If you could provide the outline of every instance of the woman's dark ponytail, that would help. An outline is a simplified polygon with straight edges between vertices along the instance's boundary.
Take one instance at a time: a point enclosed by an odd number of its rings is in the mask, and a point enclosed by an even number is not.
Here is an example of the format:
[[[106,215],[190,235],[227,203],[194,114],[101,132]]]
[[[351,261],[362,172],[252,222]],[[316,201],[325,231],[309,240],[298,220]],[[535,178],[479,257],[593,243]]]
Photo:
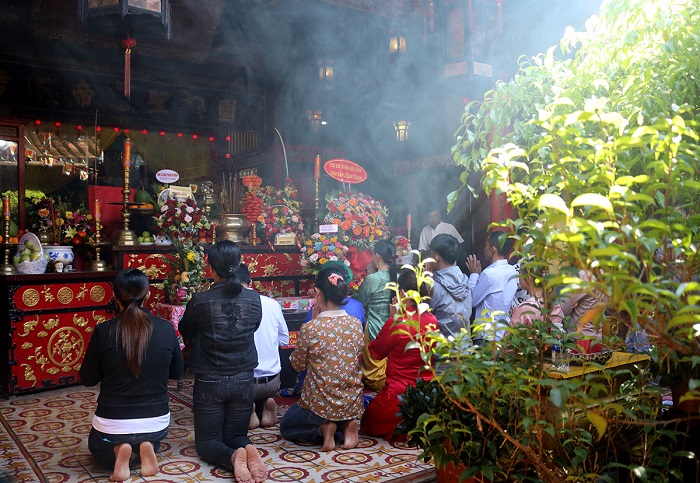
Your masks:
[[[241,262],[241,254],[240,247],[234,242],[228,240],[224,240],[218,242],[212,246],[208,253],[208,258],[210,266],[225,283],[224,287],[227,294],[234,297],[240,294],[242,290],[242,285],[237,273],[238,268]]]
[[[149,315],[140,309],[149,291],[149,282],[145,274],[137,269],[128,269],[119,273],[115,279],[114,286],[114,295],[123,308],[117,317],[116,331],[115,335],[118,345],[120,340],[125,354],[127,365],[134,378],[138,378],[140,374],[147,347],[153,330],[153,326]]]
[[[398,260],[399,258],[396,253],[396,249],[393,243],[388,240],[378,240],[374,246],[374,252],[380,256],[385,263],[389,264],[389,274],[391,282],[396,282],[398,269]]]

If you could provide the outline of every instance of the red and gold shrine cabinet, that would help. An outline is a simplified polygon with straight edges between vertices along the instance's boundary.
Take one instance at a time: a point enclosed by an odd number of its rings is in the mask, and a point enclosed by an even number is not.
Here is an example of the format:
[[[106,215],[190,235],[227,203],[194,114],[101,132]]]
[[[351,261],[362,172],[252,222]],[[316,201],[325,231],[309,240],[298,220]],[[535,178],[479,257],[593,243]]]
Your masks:
[[[303,272],[300,262],[300,252],[297,247],[277,246],[273,250],[268,246],[241,245],[242,261],[249,269],[254,287],[258,292],[276,297],[287,297],[305,295],[313,291],[314,276]],[[120,270],[128,268],[139,268],[151,279],[151,293],[147,304],[153,312],[157,304],[166,303],[163,282],[169,270],[167,258],[175,256],[175,251],[172,247],[154,246],[114,246],[113,250],[114,258],[114,266]],[[207,264],[205,276],[211,277]],[[205,244],[205,256],[210,246]]]
[[[0,309],[2,313],[0,343],[0,349],[5,356],[0,361],[0,394],[6,397],[72,385],[79,383],[79,370],[91,335],[96,325],[112,317],[114,313],[113,292],[112,284],[117,272],[75,272],[32,275],[0,275],[0,289],[5,296],[1,298]]]

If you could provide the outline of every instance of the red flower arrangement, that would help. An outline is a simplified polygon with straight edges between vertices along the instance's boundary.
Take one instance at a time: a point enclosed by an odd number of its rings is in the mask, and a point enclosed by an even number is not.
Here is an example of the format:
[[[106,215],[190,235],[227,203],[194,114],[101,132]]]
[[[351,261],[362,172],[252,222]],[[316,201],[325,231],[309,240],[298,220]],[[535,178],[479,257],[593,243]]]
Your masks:
[[[168,199],[162,207],[160,216],[156,219],[156,223],[161,232],[173,240],[173,242],[190,242],[195,241],[195,238],[205,239],[211,235],[212,226],[210,221],[192,198],[188,198],[184,201],[179,201],[175,199]]]
[[[263,201],[262,214],[257,217],[260,231],[265,233],[267,239],[272,242],[277,234],[294,233],[301,235],[304,229],[304,225],[301,215],[301,202],[297,200],[297,189],[295,188],[291,179],[287,178],[283,189],[279,190],[275,190],[273,186],[268,186],[261,190],[260,195]]]
[[[388,216],[388,211],[380,202],[369,196],[361,193],[347,193],[341,192],[335,195],[331,195],[326,198],[326,207],[328,211],[324,218],[324,222],[339,225],[339,237],[342,241],[361,249],[371,250],[377,240],[389,238],[389,230],[386,224]]]

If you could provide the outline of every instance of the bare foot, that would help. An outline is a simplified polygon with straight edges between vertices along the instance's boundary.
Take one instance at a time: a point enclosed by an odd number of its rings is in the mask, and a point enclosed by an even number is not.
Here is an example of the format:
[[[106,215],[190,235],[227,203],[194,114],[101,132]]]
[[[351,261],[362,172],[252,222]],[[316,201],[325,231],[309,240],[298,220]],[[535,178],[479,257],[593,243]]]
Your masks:
[[[254,429],[260,426],[260,421],[256,413],[255,408],[255,404],[253,404],[248,429]],[[263,415],[264,417],[264,412]]]
[[[268,398],[265,402],[262,414],[262,419],[260,423],[261,427],[269,427],[273,426],[277,423],[276,404],[274,398]]]
[[[120,482],[129,479],[130,474],[129,463],[132,452],[131,444],[124,443],[114,447],[116,459],[113,472],[109,479],[111,481]]]
[[[265,463],[262,459],[257,449],[251,443],[244,448],[247,454],[247,464],[250,472],[255,483],[261,483],[265,481],[267,476],[267,467]]]
[[[334,437],[337,427],[336,423],[332,422],[321,424],[320,429],[323,436],[324,440],[321,451],[330,451],[335,449],[335,441]]]
[[[159,467],[152,443],[146,441],[141,443],[140,442],[139,451],[141,463],[141,476],[155,476],[159,471]]]
[[[245,448],[238,448],[232,457],[232,464],[234,471],[234,475],[237,483],[254,483],[255,480],[253,479],[248,467],[247,462],[248,457]]]
[[[356,448],[359,444],[358,424],[357,420],[352,420],[345,423],[343,432],[344,434],[344,442],[341,447],[344,449],[351,449]]]

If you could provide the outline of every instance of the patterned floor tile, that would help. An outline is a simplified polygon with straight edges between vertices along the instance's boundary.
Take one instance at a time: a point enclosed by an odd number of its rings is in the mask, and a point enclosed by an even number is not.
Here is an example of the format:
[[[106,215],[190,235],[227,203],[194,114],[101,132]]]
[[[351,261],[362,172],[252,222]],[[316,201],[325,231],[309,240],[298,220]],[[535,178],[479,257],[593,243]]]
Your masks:
[[[111,470],[96,465],[87,448],[87,437],[99,390],[77,386],[32,395],[20,396],[0,402],[0,483],[6,478],[13,483],[108,483]],[[418,483],[434,481],[434,467],[417,460],[418,451],[401,444],[392,444],[384,440],[361,435],[358,447],[352,450],[337,449],[322,453],[317,445],[292,443],[281,438],[278,425],[252,430],[249,435],[269,468],[268,482],[337,483],[372,483],[403,482]],[[232,471],[208,464],[199,458],[195,450],[191,404],[192,381],[187,379],[181,391],[173,384],[171,391],[171,428],[157,455],[160,471],[155,477],[140,477],[138,466],[131,469],[129,483],[201,483],[233,480]],[[279,419],[294,400],[281,397],[277,410]]]

